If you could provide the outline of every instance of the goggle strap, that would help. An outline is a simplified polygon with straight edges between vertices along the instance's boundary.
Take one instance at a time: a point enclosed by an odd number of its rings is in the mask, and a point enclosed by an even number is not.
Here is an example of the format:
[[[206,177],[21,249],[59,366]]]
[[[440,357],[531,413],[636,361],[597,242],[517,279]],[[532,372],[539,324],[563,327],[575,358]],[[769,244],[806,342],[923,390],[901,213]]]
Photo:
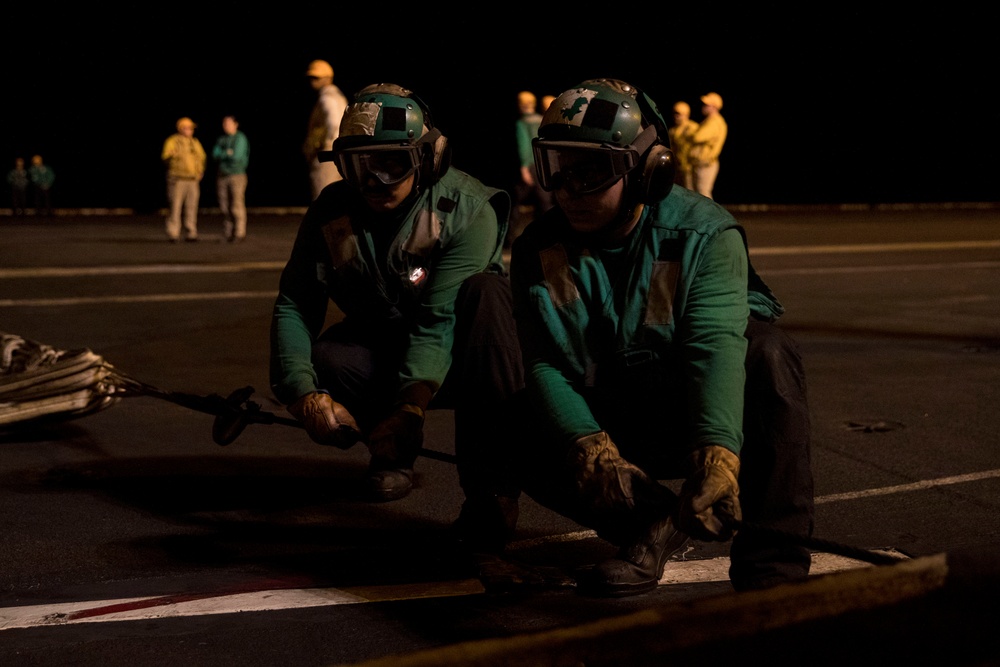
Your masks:
[[[418,144],[430,144],[432,147],[442,135],[442,133],[438,128],[433,128],[420,137],[415,143]]]
[[[654,125],[648,125],[633,142],[632,146],[638,153],[640,157],[644,156],[649,148],[655,143],[658,138],[658,133]]]

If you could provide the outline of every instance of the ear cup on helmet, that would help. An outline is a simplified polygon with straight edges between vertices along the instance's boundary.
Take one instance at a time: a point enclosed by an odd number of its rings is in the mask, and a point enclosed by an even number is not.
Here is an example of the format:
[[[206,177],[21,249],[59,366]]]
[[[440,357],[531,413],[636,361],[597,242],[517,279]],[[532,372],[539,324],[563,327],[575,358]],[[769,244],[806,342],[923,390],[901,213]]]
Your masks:
[[[425,125],[429,129],[418,141],[422,145],[420,187],[428,187],[436,183],[447,171],[450,165],[451,152],[447,138],[434,124],[429,107],[420,97],[411,93],[410,97],[417,103],[423,113]]]
[[[643,91],[636,89],[636,97],[645,120],[656,129],[657,141],[648,151],[643,167],[641,201],[645,204],[652,204],[665,198],[671,190],[676,171],[676,162],[674,154],[669,148],[668,130],[665,121],[656,104]]]
[[[674,153],[667,146],[660,144],[655,144],[648,151],[643,167],[641,182],[642,191],[640,195],[641,202],[645,204],[652,204],[665,198],[673,186],[676,168]]]
[[[433,129],[421,138],[422,144],[421,185],[426,187],[434,184],[443,176],[450,166],[451,151],[446,137],[437,129]]]

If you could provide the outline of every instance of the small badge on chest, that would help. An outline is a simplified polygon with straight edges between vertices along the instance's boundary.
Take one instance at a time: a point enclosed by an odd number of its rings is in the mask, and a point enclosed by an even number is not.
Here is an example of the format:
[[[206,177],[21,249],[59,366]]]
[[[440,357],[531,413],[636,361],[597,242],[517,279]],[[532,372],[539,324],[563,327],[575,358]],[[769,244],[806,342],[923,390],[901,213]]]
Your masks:
[[[412,285],[420,285],[426,279],[427,275],[427,271],[422,267],[416,267],[410,271],[409,276],[409,280]]]

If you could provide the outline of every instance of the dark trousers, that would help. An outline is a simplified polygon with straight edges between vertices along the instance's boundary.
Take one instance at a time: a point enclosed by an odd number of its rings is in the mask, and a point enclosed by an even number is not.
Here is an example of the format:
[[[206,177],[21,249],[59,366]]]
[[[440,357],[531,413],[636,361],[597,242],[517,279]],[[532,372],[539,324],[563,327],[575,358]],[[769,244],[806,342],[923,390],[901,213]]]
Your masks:
[[[456,319],[451,366],[444,382],[428,409],[454,409],[455,445],[460,482],[467,495],[510,492],[500,468],[503,446],[498,427],[501,409],[506,399],[523,386],[523,372],[512,312],[512,300],[508,278],[496,274],[479,273],[464,282],[456,301]],[[392,408],[399,388],[399,369],[408,344],[409,331],[384,325],[364,326],[348,317],[326,330],[313,347],[313,363],[319,376],[321,387],[329,391],[333,399],[347,407],[366,433],[388,415]]]
[[[741,453],[740,496],[744,522],[767,529],[807,537],[812,537],[814,520],[814,489],[811,465],[811,439],[805,375],[799,350],[793,339],[776,326],[751,319],[746,334],[749,344],[746,363],[747,373],[744,416],[744,445]],[[737,590],[766,586],[807,576],[811,559],[809,550],[747,528],[734,537],[730,553],[730,578]]]
[[[12,212],[14,216],[24,215],[27,204],[27,190],[24,188],[12,187],[11,191],[12,203]]]
[[[34,187],[34,201],[37,215],[41,215],[50,216],[52,213],[50,188]]]
[[[801,536],[812,536],[814,508],[810,450],[810,426],[805,377],[800,354],[795,341],[775,325],[751,319],[745,333],[747,340],[744,434],[739,481],[743,522],[771,530],[741,530],[732,540],[730,579],[737,590],[762,587],[807,576],[811,558],[808,550],[781,538],[777,530]],[[652,387],[637,380],[628,388],[586,395],[601,428],[608,432],[624,458],[644,469],[654,480],[683,479],[686,452],[684,401],[679,387]],[[524,491],[539,503],[597,531],[600,536],[620,546],[636,533],[650,511],[637,500],[635,510],[619,517],[596,517],[576,495],[576,488],[566,471],[566,451],[531,436],[542,431],[531,424],[536,418],[522,391],[511,403],[512,415],[523,415],[515,442],[521,445],[515,457],[520,460],[519,481]]]

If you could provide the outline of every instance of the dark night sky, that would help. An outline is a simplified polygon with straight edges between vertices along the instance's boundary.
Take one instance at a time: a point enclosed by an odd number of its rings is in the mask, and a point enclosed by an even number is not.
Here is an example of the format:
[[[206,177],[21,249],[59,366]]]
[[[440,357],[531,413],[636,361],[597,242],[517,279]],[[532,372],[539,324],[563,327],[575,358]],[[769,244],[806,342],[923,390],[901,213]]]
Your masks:
[[[460,15],[421,14],[415,4],[402,11],[371,2],[345,11],[343,3],[219,3],[147,6],[142,17],[95,7],[5,9],[8,36],[0,46],[5,67],[0,156],[11,166],[16,155],[42,154],[56,172],[55,205],[152,209],[165,205],[159,149],[181,115],[200,123],[196,134],[209,151],[224,113],[236,113],[252,146],[248,203],[252,206],[300,206],[308,204],[306,169],[298,149],[315,95],[302,76],[309,60],[324,57],[335,67],[335,83],[349,94],[372,82],[391,81],[411,88],[429,104],[454,151],[453,164],[498,187],[509,188],[515,173],[514,123],[518,90],[556,94],[589,77],[619,77],[645,90],[667,115],[674,100],[688,100],[698,120],[699,96],[712,89],[722,94],[729,133],[715,196],[723,204],[955,202],[998,201],[1000,126],[992,92],[996,63],[990,17],[983,11],[950,6],[944,15],[864,9],[862,3],[759,4],[706,18],[702,6],[633,9],[626,16],[607,9],[568,19],[569,11],[540,9],[535,17],[509,5],[482,3]],[[214,205],[213,189],[206,181],[202,205]]]

